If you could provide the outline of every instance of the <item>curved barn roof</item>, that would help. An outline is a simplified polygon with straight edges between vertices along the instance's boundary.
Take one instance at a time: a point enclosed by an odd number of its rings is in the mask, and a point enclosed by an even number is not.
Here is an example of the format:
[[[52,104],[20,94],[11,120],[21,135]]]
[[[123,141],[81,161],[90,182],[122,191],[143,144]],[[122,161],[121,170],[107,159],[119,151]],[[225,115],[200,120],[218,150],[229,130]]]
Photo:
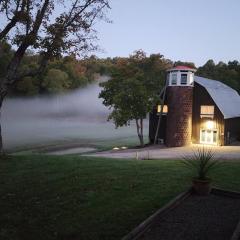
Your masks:
[[[235,90],[219,81],[209,79],[201,77],[195,76],[194,78],[195,82],[199,84],[205,88],[216,104],[223,115],[225,120],[226,119],[240,117],[240,95]]]

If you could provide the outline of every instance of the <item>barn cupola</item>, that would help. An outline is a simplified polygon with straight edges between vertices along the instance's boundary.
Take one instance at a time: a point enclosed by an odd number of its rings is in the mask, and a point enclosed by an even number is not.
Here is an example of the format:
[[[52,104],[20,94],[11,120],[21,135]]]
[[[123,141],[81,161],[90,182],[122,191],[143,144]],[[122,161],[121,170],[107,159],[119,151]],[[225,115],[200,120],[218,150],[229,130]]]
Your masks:
[[[197,69],[186,66],[177,66],[172,68],[167,71],[168,73],[167,78],[168,86],[193,86],[194,78],[194,73],[197,71],[195,70]]]

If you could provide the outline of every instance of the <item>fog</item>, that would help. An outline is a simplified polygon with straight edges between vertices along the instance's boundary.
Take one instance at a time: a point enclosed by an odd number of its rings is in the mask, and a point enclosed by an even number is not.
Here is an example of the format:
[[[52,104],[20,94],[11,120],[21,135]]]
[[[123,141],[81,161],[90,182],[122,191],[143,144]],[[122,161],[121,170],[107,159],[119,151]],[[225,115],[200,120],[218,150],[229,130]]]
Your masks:
[[[72,142],[80,140],[87,143],[102,140],[107,140],[132,137],[136,137],[136,130],[133,123],[130,127],[126,127],[115,129],[113,122],[107,122],[107,118],[109,111],[102,103],[102,99],[98,98],[100,90],[99,83],[95,83],[85,88],[72,91],[64,94],[49,96],[45,96],[29,98],[8,98],[3,103],[1,119],[2,123],[2,131],[4,146],[7,149],[18,147],[45,145],[50,143],[63,142]],[[106,80],[106,78],[102,78],[98,81]]]

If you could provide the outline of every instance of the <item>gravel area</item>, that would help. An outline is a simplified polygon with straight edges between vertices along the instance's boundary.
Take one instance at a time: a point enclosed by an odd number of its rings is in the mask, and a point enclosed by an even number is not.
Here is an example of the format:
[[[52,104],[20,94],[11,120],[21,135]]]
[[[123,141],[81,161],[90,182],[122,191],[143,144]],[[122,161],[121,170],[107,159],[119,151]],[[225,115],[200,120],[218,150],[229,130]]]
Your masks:
[[[212,194],[206,197],[203,197],[192,195],[175,208],[162,215],[157,218],[149,229],[143,235],[138,238],[138,240],[210,240],[230,240],[237,225],[240,217],[240,199],[220,196]]]

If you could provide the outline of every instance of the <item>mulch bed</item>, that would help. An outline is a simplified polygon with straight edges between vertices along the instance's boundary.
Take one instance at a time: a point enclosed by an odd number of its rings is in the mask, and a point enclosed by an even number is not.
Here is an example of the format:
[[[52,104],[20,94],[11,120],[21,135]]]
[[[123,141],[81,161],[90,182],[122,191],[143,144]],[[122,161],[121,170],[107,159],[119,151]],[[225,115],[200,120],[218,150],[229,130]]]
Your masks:
[[[187,195],[187,197],[180,200],[182,201],[166,211],[161,212],[155,216],[145,229],[138,227],[141,233],[126,239],[151,240],[223,240],[240,239],[238,235],[239,228],[238,223],[240,219],[240,194],[228,192],[227,191],[215,190],[208,196],[199,196],[192,194]],[[235,239],[233,236],[235,231]]]

